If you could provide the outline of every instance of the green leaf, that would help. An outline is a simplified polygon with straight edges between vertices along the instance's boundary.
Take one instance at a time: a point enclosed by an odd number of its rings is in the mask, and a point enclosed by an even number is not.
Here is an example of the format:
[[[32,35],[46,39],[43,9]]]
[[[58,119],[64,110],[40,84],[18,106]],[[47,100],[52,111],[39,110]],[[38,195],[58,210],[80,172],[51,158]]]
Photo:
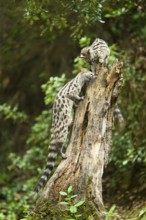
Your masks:
[[[140,217],[144,214],[146,213],[146,209],[142,209],[139,214]]]
[[[69,219],[66,220],[77,220],[73,218]]]
[[[67,193],[71,193],[73,191],[72,186],[69,186],[67,191],[69,192]]]
[[[71,214],[72,213],[76,213],[77,212],[77,208],[75,206],[71,206],[70,209]]]
[[[74,216],[77,218],[83,216],[80,214]]]
[[[64,205],[68,205],[70,203],[66,202],[60,202],[60,204]]]
[[[73,198],[77,197],[77,193],[76,195],[72,195],[71,198]]]
[[[34,21],[40,20],[39,19],[39,17],[37,16],[33,16]]]
[[[74,205],[76,206],[74,207],[78,207],[82,205],[82,204],[86,201],[82,200],[80,201]]]
[[[110,208],[109,213],[113,213],[114,209],[115,211],[116,205],[114,205]]]
[[[3,220],[5,219],[5,215],[2,213],[0,213],[0,219]]]
[[[72,198],[69,197],[65,198],[66,201],[70,201],[71,199]]]
[[[67,196],[67,193],[62,191],[59,193],[63,196]]]
[[[83,36],[85,37],[82,37],[79,41],[79,43],[81,47],[85,47],[89,45],[91,40],[89,37]]]

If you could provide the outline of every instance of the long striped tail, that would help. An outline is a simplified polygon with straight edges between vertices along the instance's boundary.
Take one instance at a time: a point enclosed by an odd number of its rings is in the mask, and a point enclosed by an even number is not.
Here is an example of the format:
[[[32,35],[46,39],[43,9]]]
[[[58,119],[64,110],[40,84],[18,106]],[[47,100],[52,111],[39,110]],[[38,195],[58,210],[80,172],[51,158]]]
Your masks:
[[[40,190],[46,183],[50,174],[51,174],[51,172],[53,169],[55,162],[56,159],[58,154],[57,146],[52,144],[50,144],[49,150],[48,159],[44,172],[41,177],[37,184],[36,185],[34,189],[34,192],[38,193]]]
[[[116,104],[115,107],[114,112],[114,114],[118,119],[121,124],[124,120],[124,118],[122,114],[120,109],[119,108],[118,104]]]

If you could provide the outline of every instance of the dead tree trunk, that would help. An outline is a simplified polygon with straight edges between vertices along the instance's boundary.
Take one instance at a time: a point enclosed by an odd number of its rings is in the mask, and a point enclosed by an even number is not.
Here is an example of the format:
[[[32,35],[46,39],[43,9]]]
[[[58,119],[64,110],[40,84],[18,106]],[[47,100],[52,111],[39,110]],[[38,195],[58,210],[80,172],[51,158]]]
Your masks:
[[[60,164],[53,175],[49,180],[45,188],[38,201],[38,202],[44,198],[48,198],[55,201],[59,201],[59,191],[66,191],[69,185],[73,185],[73,191],[79,195],[79,199],[87,197],[96,205],[101,212],[104,208],[102,196],[102,177],[105,164],[108,160],[108,158],[110,147],[114,108],[117,97],[122,83],[121,79],[121,75],[120,71],[122,66],[122,63],[118,61],[115,61],[109,72],[103,65],[98,65],[96,70],[97,78],[88,84],[84,100],[80,102],[75,114],[75,115],[70,142],[66,152],[67,156],[67,160],[62,160]]]

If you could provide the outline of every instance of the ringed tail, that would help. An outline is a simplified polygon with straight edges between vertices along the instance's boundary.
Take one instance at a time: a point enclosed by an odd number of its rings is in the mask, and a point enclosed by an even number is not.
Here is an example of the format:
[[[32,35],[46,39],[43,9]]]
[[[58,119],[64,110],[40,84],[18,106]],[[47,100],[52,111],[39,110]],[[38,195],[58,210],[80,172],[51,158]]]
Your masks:
[[[37,194],[40,190],[46,183],[50,174],[51,174],[51,172],[53,169],[55,162],[56,159],[58,154],[58,146],[56,146],[56,144],[51,143],[49,149],[49,151],[47,163],[44,171],[40,179],[36,185],[34,189],[34,190]]]
[[[124,118],[117,104],[116,105],[114,111],[114,115],[120,120],[118,121],[122,123],[124,120]]]

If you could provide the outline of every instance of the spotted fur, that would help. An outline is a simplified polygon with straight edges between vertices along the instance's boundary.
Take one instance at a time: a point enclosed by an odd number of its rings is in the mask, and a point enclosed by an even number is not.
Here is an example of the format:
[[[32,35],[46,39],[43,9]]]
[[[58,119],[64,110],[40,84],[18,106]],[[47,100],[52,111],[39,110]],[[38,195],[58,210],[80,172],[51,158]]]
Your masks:
[[[95,72],[97,63],[105,64],[103,63],[107,64],[109,55],[110,55],[110,50],[106,42],[103,40],[99,38],[96,38],[94,42],[89,46],[82,49],[80,55],[80,57],[90,64],[91,65],[91,69],[94,73]]]
[[[91,79],[95,78],[95,74],[85,69],[83,71],[79,73],[76,77],[67,83],[59,92],[56,96],[53,106],[52,120],[51,137],[50,145],[49,149],[48,160],[45,170],[39,181],[35,187],[34,191],[37,192],[45,185],[52,170],[53,169],[56,158],[59,153],[61,154],[63,158],[66,158],[65,154],[62,153],[62,149],[67,137],[68,132],[68,128],[69,128],[73,121],[72,111],[73,107],[73,105],[77,102],[81,100],[83,100],[83,96],[79,96],[80,93],[82,88],[86,82],[87,82]]]

